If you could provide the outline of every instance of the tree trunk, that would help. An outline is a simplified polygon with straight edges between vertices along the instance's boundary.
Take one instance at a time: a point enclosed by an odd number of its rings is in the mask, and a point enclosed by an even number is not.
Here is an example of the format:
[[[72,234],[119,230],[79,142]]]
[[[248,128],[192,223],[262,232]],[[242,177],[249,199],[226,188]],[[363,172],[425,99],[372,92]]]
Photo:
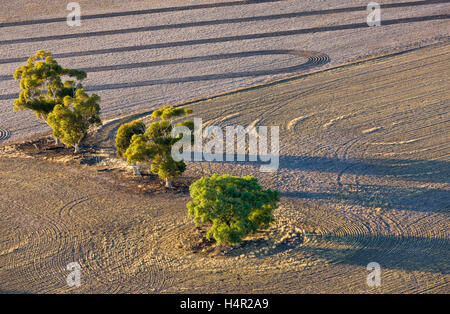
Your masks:
[[[55,145],[60,145],[61,143],[59,139],[60,138],[54,137]]]
[[[165,181],[165,186],[171,188],[169,187],[173,187],[172,182],[170,179],[166,178]]]
[[[74,153],[79,153],[80,151],[79,144],[75,144],[74,147]]]

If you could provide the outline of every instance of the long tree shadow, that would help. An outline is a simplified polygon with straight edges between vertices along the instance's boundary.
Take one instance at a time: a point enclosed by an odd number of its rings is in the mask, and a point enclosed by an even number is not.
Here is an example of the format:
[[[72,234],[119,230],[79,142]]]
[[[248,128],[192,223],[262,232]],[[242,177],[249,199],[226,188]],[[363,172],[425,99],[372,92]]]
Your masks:
[[[162,13],[175,12],[194,10],[238,6],[245,6],[255,4],[260,4],[277,2],[281,2],[286,0],[246,0],[242,1],[223,2],[200,4],[184,6],[139,10],[116,12],[96,14],[89,14],[83,15],[83,20],[128,16],[143,15]],[[366,11],[368,6],[356,6],[352,7],[331,9],[316,10],[291,13],[296,15],[290,17],[313,16],[331,14],[356,12],[357,11]],[[59,18],[51,18],[8,22],[0,23],[0,28],[28,25],[42,24],[60,22],[66,22],[68,17],[61,17]],[[397,8],[411,7],[435,4],[446,3],[450,2],[449,0],[427,0],[423,1],[415,1],[395,3],[383,4],[379,5],[382,9]]]
[[[446,238],[432,238],[416,237],[406,236],[404,237],[394,236],[372,235],[353,235],[343,236],[329,235],[323,236],[323,240],[334,246],[342,246],[342,248],[333,248],[319,247],[304,245],[302,249],[322,258],[339,263],[353,265],[366,266],[371,262],[376,262],[380,264],[381,268],[398,269],[410,271],[421,271],[435,273],[446,274],[450,274],[450,241]]]
[[[100,49],[62,53],[57,53],[53,54],[53,58],[65,58],[96,55],[112,53],[117,53],[155,49],[181,47],[217,43],[221,43],[246,40],[270,38],[325,32],[366,28],[370,28],[367,23],[352,23],[339,25],[318,27],[271,32],[222,37],[180,41],[141,45],[129,46],[113,48]],[[383,20],[382,25],[383,26],[438,20],[450,19],[450,14],[441,14],[439,15],[424,16],[387,20]],[[0,64],[22,62],[26,61],[29,57],[10,58],[0,59]]]
[[[376,208],[418,211],[419,212],[442,212],[446,213],[450,212],[450,191],[441,189],[415,188],[403,188],[392,186],[366,185],[362,185],[353,190],[345,190],[337,192],[282,192],[281,195],[285,197],[297,198],[314,199],[329,201],[340,203],[356,205],[368,206]]]
[[[300,170],[309,172],[328,173],[335,173],[337,177],[347,174],[352,174],[358,176],[379,176],[385,181],[397,180],[416,181],[427,183],[449,183],[450,173],[450,165],[449,161],[427,160],[370,159],[344,159],[321,157],[299,156],[280,156],[279,165],[280,169]],[[325,192],[282,191],[281,195],[285,197],[308,199],[317,199],[364,206],[379,207],[385,209],[396,209],[423,212],[450,212],[450,190],[438,188],[416,187],[405,187],[392,185],[374,184],[345,184],[342,188]],[[251,164],[257,167],[268,163],[259,161],[260,156],[234,155],[234,161],[226,161],[227,154],[223,154],[222,161],[213,161],[218,164],[229,163]],[[194,153],[191,153],[191,160],[194,160]],[[258,160],[254,162],[249,160]]]
[[[227,53],[190,57],[168,59],[144,62],[139,62],[120,64],[100,66],[85,67],[80,69],[90,73],[138,68],[144,68],[160,66],[183,64],[188,63],[210,61],[216,61],[239,58],[245,58],[257,56],[278,55],[290,55],[303,57],[311,59],[309,62],[319,65],[327,63],[331,60],[326,54],[308,51],[296,50],[277,49],[275,50],[265,50],[247,51],[232,53]],[[13,75],[0,75],[0,81],[5,80],[11,80]],[[274,71],[283,71],[283,70],[277,69]],[[248,74],[252,72],[244,72]]]
[[[280,156],[280,168],[296,170],[324,172],[347,173],[358,175],[370,175],[388,177],[399,179],[427,182],[450,183],[450,162],[443,160],[422,160],[400,159],[343,159],[324,157],[298,156]]]
[[[348,8],[332,9],[315,11],[297,12],[270,15],[235,18],[190,22],[162,25],[158,25],[132,28],[101,31],[74,33],[68,34],[34,37],[20,38],[0,41],[0,45],[7,45],[23,43],[70,39],[123,34],[175,29],[179,30],[185,28],[219,25],[235,24],[248,22],[263,21],[267,21],[280,19],[299,18],[297,17],[331,14],[352,12],[366,10],[366,7],[352,7]],[[439,0],[435,1],[429,1],[402,3],[402,5],[396,4],[389,4],[382,6],[388,8],[417,6],[426,4],[428,5],[432,3],[445,3],[449,0]]]
[[[450,162],[446,161],[430,160],[371,159],[342,159],[322,157],[298,156],[280,156],[280,168],[325,173],[335,173],[339,176],[346,174],[350,174],[358,176],[376,176],[391,180],[419,181],[425,183],[450,183]],[[356,205],[362,205],[387,209],[397,209],[424,212],[450,212],[450,190],[436,188],[416,187],[403,187],[392,185],[358,184],[360,185],[346,185],[340,191],[318,192],[304,192],[300,191],[290,192],[283,192],[282,195],[286,197],[317,199]]]
[[[141,87],[168,84],[173,84],[193,82],[218,80],[247,77],[254,77],[279,74],[294,73],[300,71],[306,71],[311,68],[329,63],[330,59],[328,55],[316,52],[299,50],[266,50],[262,51],[254,51],[220,55],[204,56],[189,58],[173,59],[150,62],[139,64],[128,64],[99,67],[93,67],[94,72],[105,71],[109,71],[119,69],[132,68],[142,66],[149,67],[157,65],[183,63],[210,60],[217,60],[242,57],[248,57],[260,55],[285,54],[306,58],[306,62],[293,66],[275,69],[248,71],[233,72],[212,74],[163,79],[158,79],[143,81],[128,82],[111,84],[92,85],[85,88],[86,91],[97,91]],[[0,95],[0,100],[16,99],[19,93],[12,93],[10,94]],[[8,78],[10,76],[0,76],[0,80]]]
[[[235,1],[212,3],[199,4],[182,6],[149,9],[106,13],[96,14],[89,14],[83,15],[83,20],[117,17],[141,15],[185,11],[216,8],[236,6],[245,6],[255,4],[260,4],[278,2],[285,1],[283,0],[245,0],[241,1]],[[9,27],[27,25],[42,24],[60,22],[66,22],[68,17],[61,17],[59,18],[50,18],[20,21],[0,23],[0,27]],[[433,0],[431,1],[420,1],[418,2],[428,2],[437,3],[446,2],[443,0]]]
[[[372,159],[368,158],[364,159],[343,159],[328,157],[302,156],[295,156],[283,155],[279,157],[279,164],[278,169],[284,169],[306,171],[311,172],[334,173],[340,176],[344,174],[378,176],[386,178],[409,181],[418,181],[426,183],[450,183],[450,162],[445,160],[423,160],[401,159]],[[227,155],[224,153],[221,157],[223,161],[218,161],[219,163],[230,162],[234,162],[246,164],[253,164],[257,166],[268,164],[260,161],[262,158],[274,160],[276,156],[265,155],[265,156],[242,154],[236,154],[232,155],[233,160],[227,161]],[[191,160],[195,157],[192,152]]]

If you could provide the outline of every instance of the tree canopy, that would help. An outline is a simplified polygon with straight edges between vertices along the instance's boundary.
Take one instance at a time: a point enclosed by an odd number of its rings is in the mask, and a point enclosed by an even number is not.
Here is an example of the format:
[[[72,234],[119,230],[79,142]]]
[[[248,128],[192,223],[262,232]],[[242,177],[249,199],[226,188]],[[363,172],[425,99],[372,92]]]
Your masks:
[[[118,130],[115,141],[116,151],[118,157],[126,157],[125,154],[126,151],[130,145],[132,137],[139,134],[144,134],[146,127],[144,123],[140,120],[135,120],[128,123],[121,125]]]
[[[78,151],[79,143],[86,135],[90,126],[101,124],[99,103],[101,98],[95,94],[90,96],[84,91],[81,81],[86,78],[87,74],[81,70],[64,68],[57,63],[48,51],[40,50],[33,56],[28,59],[25,65],[18,67],[13,76],[16,80],[20,79],[20,87],[21,91],[18,98],[14,102],[14,111],[31,110],[35,113],[37,117],[47,122],[52,127],[54,138],[60,140],[66,145],[75,147],[75,151]],[[63,77],[72,78],[63,82]]]
[[[63,104],[58,104],[54,107],[53,111],[48,114],[48,124],[53,128],[53,135],[61,140],[66,145],[75,147],[75,151],[77,152],[79,148],[79,144],[86,135],[91,126],[101,124],[100,113],[100,107],[98,103],[100,99],[99,95],[94,94],[90,96],[85,93],[83,89],[78,89],[75,94],[75,97],[65,96],[63,100]]]
[[[86,72],[81,70],[62,68],[52,57],[50,52],[41,50],[28,59],[25,65],[18,67],[12,77],[16,80],[20,80],[20,90],[19,97],[14,102],[14,111],[25,110],[32,110],[38,118],[46,120],[48,115],[57,104],[61,104],[64,96],[74,96],[76,87],[79,86],[81,81],[87,76]],[[62,82],[62,76],[74,77],[78,82],[72,81]]]
[[[258,183],[257,179],[251,176],[243,177],[239,177],[228,175],[219,175],[215,174],[210,177],[204,177],[193,183],[190,187],[190,193],[192,201],[187,204],[188,210],[188,215],[197,225],[201,224],[212,223],[206,235],[208,239],[214,238],[218,244],[235,244],[240,243],[245,236],[255,232],[259,229],[268,227],[274,219],[272,211],[278,207],[279,197],[279,192],[271,190],[263,190]]]
[[[124,154],[121,152],[122,156],[126,157],[128,164],[145,163],[150,163],[152,172],[156,174],[166,182],[166,186],[170,187],[173,179],[179,176],[185,171],[186,167],[184,161],[175,161],[172,155],[172,146],[183,137],[181,135],[173,137],[172,132],[174,126],[173,119],[185,116],[192,113],[192,109],[165,107],[154,111],[151,116],[151,120],[160,120],[152,122],[143,134],[137,133],[132,134],[135,129],[125,125],[120,137],[116,139],[116,143],[120,143],[120,150],[127,145],[127,136],[131,134],[131,140]],[[193,121],[184,121],[175,125],[187,127],[193,131]]]

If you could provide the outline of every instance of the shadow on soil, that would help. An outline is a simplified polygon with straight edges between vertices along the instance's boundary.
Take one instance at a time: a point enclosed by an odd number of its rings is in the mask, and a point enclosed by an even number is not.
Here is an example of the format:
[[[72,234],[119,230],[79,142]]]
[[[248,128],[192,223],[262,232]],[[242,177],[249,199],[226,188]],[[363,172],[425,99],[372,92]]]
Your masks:
[[[295,170],[337,173],[340,177],[343,173],[358,176],[365,175],[383,177],[387,180],[394,180],[417,181],[425,183],[449,183],[450,173],[450,163],[446,161],[383,159],[365,159],[345,160],[333,158],[316,157],[282,156],[280,160],[280,168]],[[448,212],[450,208],[450,191],[442,189],[437,189],[413,187],[402,187],[387,185],[346,185],[342,191],[317,193],[313,192],[285,192],[281,194],[286,197],[291,197],[317,199],[345,202],[351,204],[362,204],[389,209],[400,209],[424,212]]]
[[[375,235],[340,236],[331,235],[329,236],[323,236],[324,241],[330,242],[335,245],[351,245],[352,249],[341,249],[305,246],[302,249],[322,258],[340,263],[352,265],[366,266],[371,262],[376,262],[380,264],[381,268],[398,269],[409,271],[420,271],[445,274],[450,274],[450,256],[449,252],[450,242],[448,239],[440,238],[404,237]]]
[[[347,173],[358,175],[369,175],[391,177],[398,179],[412,180],[416,181],[442,183],[450,183],[450,163],[447,161],[431,160],[379,159],[342,159],[322,157],[296,156],[280,156],[280,168],[308,171]]]
[[[393,186],[389,186],[359,185],[356,190],[345,190],[337,192],[324,192],[320,193],[312,192],[282,192],[281,195],[285,197],[316,199],[336,202],[340,202],[348,204],[375,207],[389,210],[393,209],[404,210],[408,210],[422,212],[449,212],[450,208],[450,191],[439,189],[415,188],[401,188]]]
[[[343,174],[359,176],[376,176],[384,179],[388,182],[394,181],[414,181],[426,183],[450,183],[450,165],[449,161],[427,160],[375,159],[343,159],[320,157],[298,156],[280,156],[279,168],[284,169],[325,173],[335,173],[340,178]],[[344,184],[340,190],[325,192],[301,192],[303,191],[282,192],[281,196],[294,198],[317,199],[376,207],[380,207],[384,209],[392,209],[409,210],[421,212],[450,212],[450,191],[444,189],[420,187],[402,187],[391,185],[362,184],[356,185]],[[233,160],[232,163],[253,164],[256,168],[265,163],[249,161],[249,155],[239,156],[246,161],[238,162]],[[226,154],[221,157],[226,160]],[[219,164],[228,162],[213,162]]]

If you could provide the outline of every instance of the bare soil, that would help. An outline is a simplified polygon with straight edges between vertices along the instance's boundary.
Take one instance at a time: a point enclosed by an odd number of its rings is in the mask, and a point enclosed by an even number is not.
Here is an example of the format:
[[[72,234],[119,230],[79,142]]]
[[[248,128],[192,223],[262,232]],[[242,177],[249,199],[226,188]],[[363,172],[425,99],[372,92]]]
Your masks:
[[[276,173],[260,173],[258,165],[247,162],[239,163],[191,162],[174,190],[166,190],[155,176],[135,177],[124,163],[114,158],[113,141],[115,132],[121,123],[138,117],[147,118],[151,110],[110,121],[93,133],[82,153],[75,155],[69,150],[52,146],[51,139],[36,139],[33,143],[2,145],[0,161],[0,288],[1,292],[60,293],[101,292],[118,293],[228,293],[325,293],[449,293],[450,190],[449,177],[449,109],[450,44],[444,43],[393,56],[388,56],[231,93],[190,104],[196,115],[211,125],[280,125],[280,167]],[[197,229],[187,217],[186,203],[190,200],[187,187],[195,179],[214,173],[228,173],[236,175],[255,175],[264,187],[279,189],[282,195],[281,206],[276,211],[276,224],[246,240],[243,245],[224,252],[214,252],[212,244],[203,240],[204,230]],[[82,266],[82,286],[69,288],[66,283],[67,264],[76,261]],[[378,262],[382,269],[381,287],[369,287],[366,283],[369,262]]]
[[[19,91],[19,83],[12,78],[15,69],[25,63],[27,58],[42,49],[51,51],[60,64],[67,67],[85,69],[89,74],[83,84],[101,97],[102,118],[106,120],[140,112],[166,104],[183,102],[303,73],[329,68],[362,59],[448,41],[450,28],[448,19],[449,3],[431,1],[426,5],[418,5],[424,1],[403,1],[406,6],[382,8],[382,27],[369,27],[365,25],[368,14],[366,0],[336,0],[318,1],[310,0],[268,1],[256,4],[251,1],[236,1],[236,5],[223,7],[212,6],[223,1],[189,0],[114,0],[81,0],[81,27],[69,27],[66,22],[66,2],[57,0],[4,1],[0,17],[1,23],[32,22],[36,24],[13,24],[2,28],[0,47],[0,142],[22,140],[34,135],[49,133],[48,126],[35,118],[32,112],[14,112],[12,104]],[[171,7],[200,5],[207,4],[203,9],[170,10]],[[383,0],[383,5],[401,2],[398,0]],[[167,9],[161,13],[149,11],[153,9]],[[303,54],[287,53],[292,50],[303,51]],[[58,17],[58,22],[44,22]],[[99,19],[88,16],[103,14]],[[131,15],[123,14],[130,11],[139,12]]]

